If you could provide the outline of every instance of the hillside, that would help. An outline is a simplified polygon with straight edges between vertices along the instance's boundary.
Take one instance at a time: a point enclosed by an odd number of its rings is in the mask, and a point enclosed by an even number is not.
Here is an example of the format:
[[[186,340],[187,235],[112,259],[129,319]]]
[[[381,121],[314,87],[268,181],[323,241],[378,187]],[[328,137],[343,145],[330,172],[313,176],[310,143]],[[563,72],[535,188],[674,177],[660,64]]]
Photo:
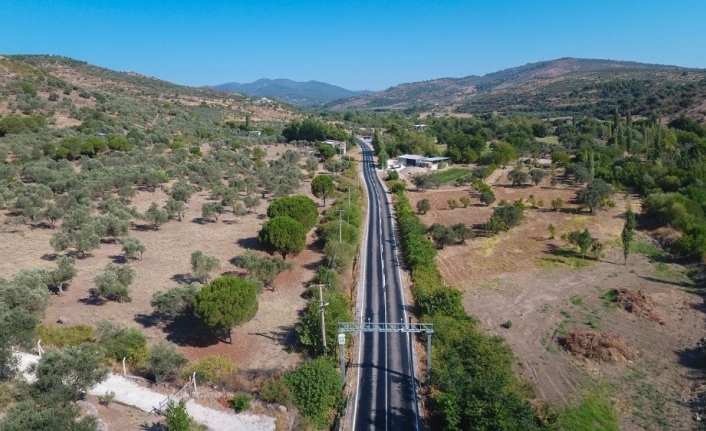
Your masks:
[[[243,84],[233,82],[217,85],[211,87],[219,90],[277,99],[296,106],[309,107],[317,107],[334,100],[348,98],[369,93],[369,91],[351,91],[341,87],[318,81],[299,82],[286,79],[260,79],[254,82]]]
[[[117,72],[65,57],[37,55],[16,55],[12,56],[0,56],[0,115],[41,113],[58,127],[75,126],[82,122],[88,110],[95,109],[120,122],[143,129],[164,122],[170,122],[181,108],[197,107],[208,112],[209,119],[223,121],[229,120],[244,121],[247,114],[255,122],[284,122],[294,117],[295,113],[285,105],[275,102],[250,101],[244,96],[210,89],[182,86],[132,72]]]
[[[706,70],[670,66],[606,60],[563,58],[555,60],[529,64],[480,76],[470,76],[462,78],[444,78],[428,81],[402,84],[383,91],[332,103],[327,106],[333,110],[352,109],[393,109],[420,112],[477,113],[492,111],[501,112],[527,112],[543,115],[564,115],[583,114],[608,115],[617,107],[622,110],[630,109],[637,114],[644,114],[657,110],[666,115],[681,113],[702,116],[706,97]]]

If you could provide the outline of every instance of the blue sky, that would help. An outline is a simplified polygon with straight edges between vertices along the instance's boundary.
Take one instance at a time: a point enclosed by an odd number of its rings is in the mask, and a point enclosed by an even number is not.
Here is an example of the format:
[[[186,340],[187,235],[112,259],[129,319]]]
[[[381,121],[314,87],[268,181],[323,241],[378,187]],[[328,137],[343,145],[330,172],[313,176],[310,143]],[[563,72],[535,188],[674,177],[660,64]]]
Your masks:
[[[603,58],[706,68],[706,32],[702,31],[706,8],[705,0],[658,1],[654,0],[566,1],[455,1],[355,1],[197,1],[130,0],[0,0],[0,52],[4,54],[48,54],[63,55],[119,71],[133,71],[186,85],[213,85],[228,82],[250,82],[260,78],[287,78],[301,81],[318,80],[356,90],[381,90],[400,83],[447,77],[479,75],[532,62],[562,57]]]

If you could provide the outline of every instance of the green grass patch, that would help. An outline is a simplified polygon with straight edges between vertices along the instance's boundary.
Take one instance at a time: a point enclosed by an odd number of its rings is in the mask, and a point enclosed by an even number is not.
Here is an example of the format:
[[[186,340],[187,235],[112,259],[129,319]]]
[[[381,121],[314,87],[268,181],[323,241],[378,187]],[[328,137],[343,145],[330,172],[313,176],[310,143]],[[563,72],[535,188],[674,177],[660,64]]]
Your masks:
[[[673,268],[668,265],[664,263],[659,263],[656,267],[654,273],[655,276],[675,281],[682,281],[685,286],[690,286],[690,284],[686,279],[684,272]]]
[[[96,342],[96,336],[92,326],[84,325],[58,326],[51,326],[42,324],[38,327],[37,336],[45,346],[50,345],[59,348],[67,346],[78,346],[85,342]]]
[[[432,177],[441,183],[447,183],[463,177],[471,173],[471,169],[461,168],[450,168],[430,174],[431,178]]]
[[[660,248],[651,243],[638,241],[634,241],[634,242],[630,244],[630,249],[631,253],[641,254],[653,260],[660,258],[664,256],[664,251]]]
[[[617,301],[618,291],[615,289],[611,289],[607,291],[607,292],[600,296],[600,299],[604,300],[603,301],[605,306],[613,306],[613,304]]]
[[[536,141],[548,144],[559,144],[559,140],[557,136],[551,135],[553,136],[548,136],[540,138],[536,138],[535,137]]]
[[[606,386],[597,386],[585,393],[581,401],[578,405],[565,408],[559,411],[558,418],[557,429],[564,431],[619,431],[618,419],[613,407],[611,400],[611,390]]]
[[[600,317],[596,315],[592,314],[590,314],[586,316],[586,320],[584,322],[587,326],[593,329],[598,329],[600,325]]]
[[[586,256],[586,258],[582,258],[580,254],[574,248],[560,248],[551,251],[543,257],[537,258],[535,263],[541,268],[549,268],[554,267],[579,269],[587,267],[593,264],[595,261],[592,257]]]
[[[566,336],[569,332],[568,325],[566,321],[562,321],[557,327],[556,333],[561,336]]]
[[[573,295],[571,298],[571,303],[576,306],[579,306],[583,304],[582,298],[577,295]]]

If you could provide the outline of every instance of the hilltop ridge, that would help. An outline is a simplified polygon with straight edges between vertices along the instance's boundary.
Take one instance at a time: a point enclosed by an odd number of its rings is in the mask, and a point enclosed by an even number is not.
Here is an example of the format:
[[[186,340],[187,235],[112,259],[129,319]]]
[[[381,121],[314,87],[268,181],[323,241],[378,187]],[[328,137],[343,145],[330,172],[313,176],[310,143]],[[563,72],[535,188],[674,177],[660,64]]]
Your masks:
[[[402,84],[381,91],[331,103],[326,106],[334,110],[354,109],[405,110],[415,112],[439,112],[463,114],[486,112],[527,112],[543,115],[563,115],[584,114],[605,115],[615,108],[632,110],[637,113],[658,110],[668,115],[679,113],[697,114],[706,99],[706,70],[634,62],[593,59],[566,58],[532,63],[479,76],[472,75],[460,78],[445,78]]]

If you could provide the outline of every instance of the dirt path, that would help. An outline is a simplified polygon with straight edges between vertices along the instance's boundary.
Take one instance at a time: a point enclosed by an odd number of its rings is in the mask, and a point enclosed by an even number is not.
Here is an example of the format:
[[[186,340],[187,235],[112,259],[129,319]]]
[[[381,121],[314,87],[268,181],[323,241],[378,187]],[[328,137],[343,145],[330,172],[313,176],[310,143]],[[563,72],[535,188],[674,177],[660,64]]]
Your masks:
[[[230,411],[222,411],[202,406],[191,398],[185,405],[189,414],[196,422],[206,426],[211,430],[224,431],[275,431],[275,419],[270,416],[246,414],[236,414]],[[90,390],[89,394],[99,396],[111,391],[115,393],[115,400],[147,412],[151,412],[165,400],[165,395],[140,386],[124,377],[111,373],[107,379]],[[19,352],[20,360],[20,369],[28,380],[33,380],[33,376],[26,372],[27,368],[39,360],[39,356]]]

